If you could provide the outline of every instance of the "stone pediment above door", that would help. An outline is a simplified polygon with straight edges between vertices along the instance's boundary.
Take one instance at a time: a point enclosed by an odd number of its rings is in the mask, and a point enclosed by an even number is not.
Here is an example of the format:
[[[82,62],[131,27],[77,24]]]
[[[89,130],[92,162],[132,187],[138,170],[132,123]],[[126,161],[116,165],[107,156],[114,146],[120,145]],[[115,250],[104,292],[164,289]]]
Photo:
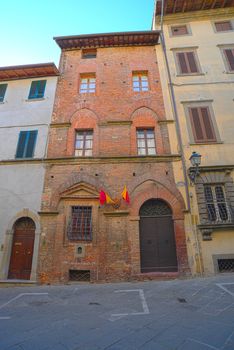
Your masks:
[[[83,198],[89,198],[98,199],[99,197],[99,193],[95,187],[84,182],[80,182],[80,183],[74,185],[67,189],[61,193],[60,194],[60,198],[63,199]]]

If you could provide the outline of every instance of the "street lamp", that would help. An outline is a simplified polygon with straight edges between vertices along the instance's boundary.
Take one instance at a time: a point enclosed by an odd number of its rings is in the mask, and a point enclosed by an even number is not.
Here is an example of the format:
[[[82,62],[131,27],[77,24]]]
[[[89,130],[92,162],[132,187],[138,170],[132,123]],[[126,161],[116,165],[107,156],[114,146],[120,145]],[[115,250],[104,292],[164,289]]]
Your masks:
[[[195,182],[196,177],[199,175],[199,167],[201,163],[201,155],[198,153],[194,151],[190,157],[189,159],[193,168],[190,168],[188,174],[192,184],[196,183]]]

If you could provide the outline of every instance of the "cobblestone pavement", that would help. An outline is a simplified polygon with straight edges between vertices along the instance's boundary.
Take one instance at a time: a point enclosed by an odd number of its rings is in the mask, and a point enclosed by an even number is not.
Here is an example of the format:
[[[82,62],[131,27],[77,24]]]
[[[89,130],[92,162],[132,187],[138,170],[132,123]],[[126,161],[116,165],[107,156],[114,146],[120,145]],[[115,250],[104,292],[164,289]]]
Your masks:
[[[183,280],[105,284],[81,284],[62,286],[12,287],[0,289],[0,350],[105,350],[132,350],[136,349],[149,350],[234,350],[234,274],[226,274],[210,278]]]

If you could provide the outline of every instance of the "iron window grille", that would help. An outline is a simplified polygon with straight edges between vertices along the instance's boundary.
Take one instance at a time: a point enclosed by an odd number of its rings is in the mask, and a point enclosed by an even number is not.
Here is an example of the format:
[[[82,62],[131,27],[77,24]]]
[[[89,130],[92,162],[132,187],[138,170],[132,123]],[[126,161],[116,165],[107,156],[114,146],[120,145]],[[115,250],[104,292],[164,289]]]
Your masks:
[[[153,128],[151,129],[137,129],[137,141],[138,155],[154,155],[156,154],[155,139],[154,130]]]
[[[88,206],[72,206],[71,209],[71,217],[68,226],[67,231],[67,235],[69,240],[83,240],[88,241],[92,240],[92,207]]]
[[[212,185],[206,185],[204,188],[205,197],[208,216],[208,220],[213,223],[229,223],[232,221],[231,218],[231,212],[226,200],[225,193],[224,189],[222,185],[210,186]]]
[[[147,72],[137,73],[138,72],[134,73],[133,72],[132,81],[133,91],[138,92],[144,91],[148,91],[149,89],[148,76]]]
[[[91,130],[84,130],[82,131],[78,131],[76,132],[75,149],[75,156],[83,157],[88,156],[92,156],[93,140],[93,131]]]

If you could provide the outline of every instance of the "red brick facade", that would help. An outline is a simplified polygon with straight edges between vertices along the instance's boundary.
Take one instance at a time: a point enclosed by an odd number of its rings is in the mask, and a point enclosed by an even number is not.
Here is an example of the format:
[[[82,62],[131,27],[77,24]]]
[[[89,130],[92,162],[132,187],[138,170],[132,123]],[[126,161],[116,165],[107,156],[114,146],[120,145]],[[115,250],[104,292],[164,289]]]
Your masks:
[[[153,46],[138,46],[98,48],[96,58],[82,59],[81,49],[63,51],[60,64],[61,76],[58,83],[48,147],[48,156],[41,215],[42,232],[38,270],[39,280],[43,283],[67,282],[69,278],[69,270],[88,270],[92,281],[108,281],[127,280],[140,277],[141,266],[140,257],[139,222],[139,209],[146,200],[156,198],[165,200],[172,210],[174,226],[179,275],[189,272],[188,266],[184,227],[184,202],[174,182],[172,162],[178,160],[178,155],[171,155],[165,114],[156,55]],[[67,226],[70,218],[72,205],[92,206],[92,241],[70,241],[67,236]],[[157,152],[155,156],[137,156],[136,128],[154,128]],[[74,157],[75,131],[93,129],[93,157]],[[101,188],[113,198],[120,198],[125,184],[128,188],[130,196],[130,205],[121,200],[118,208],[109,205],[99,206],[99,192]],[[132,92],[132,75],[134,71],[148,72],[149,91],[141,92]],[[96,93],[79,94],[80,76],[86,73],[96,73]],[[76,254],[77,245],[81,245],[83,252],[82,257]]]

